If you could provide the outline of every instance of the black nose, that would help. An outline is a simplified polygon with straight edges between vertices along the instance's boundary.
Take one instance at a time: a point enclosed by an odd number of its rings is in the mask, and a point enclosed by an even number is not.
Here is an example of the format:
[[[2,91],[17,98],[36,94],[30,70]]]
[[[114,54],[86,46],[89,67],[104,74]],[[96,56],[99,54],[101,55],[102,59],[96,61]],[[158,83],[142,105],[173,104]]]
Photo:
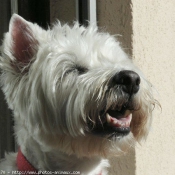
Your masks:
[[[139,75],[136,72],[128,70],[124,70],[122,71],[121,71],[115,75],[113,80],[115,84],[120,85],[121,85],[122,90],[127,93],[131,95],[132,95],[138,92],[139,91],[140,79]]]

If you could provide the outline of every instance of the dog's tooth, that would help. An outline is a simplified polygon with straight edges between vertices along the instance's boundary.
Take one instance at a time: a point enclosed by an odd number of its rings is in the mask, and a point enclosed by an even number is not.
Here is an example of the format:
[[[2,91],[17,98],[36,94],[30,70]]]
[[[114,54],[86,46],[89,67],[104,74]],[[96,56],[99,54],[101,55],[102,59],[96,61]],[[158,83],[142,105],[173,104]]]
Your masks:
[[[127,120],[126,126],[130,126],[130,125],[132,118],[132,113],[130,113],[128,117],[128,122]]]
[[[110,123],[111,123],[111,117],[107,112],[106,116],[107,122]]]
[[[126,110],[125,114],[123,115],[126,116],[126,117],[131,114],[131,111],[130,110]]]
[[[130,123],[132,119],[132,113],[130,113],[128,117],[129,117],[129,121],[128,122]]]

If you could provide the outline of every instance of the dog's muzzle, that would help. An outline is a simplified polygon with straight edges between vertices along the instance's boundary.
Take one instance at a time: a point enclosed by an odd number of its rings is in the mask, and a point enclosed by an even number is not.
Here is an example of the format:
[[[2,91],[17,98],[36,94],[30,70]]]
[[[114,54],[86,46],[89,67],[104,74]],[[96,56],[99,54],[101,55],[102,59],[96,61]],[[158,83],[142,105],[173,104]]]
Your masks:
[[[123,99],[127,97],[127,100],[123,100],[123,104],[118,105],[114,108],[112,104],[106,111],[106,109],[99,112],[99,116],[95,124],[91,122],[88,122],[90,130],[95,134],[99,135],[104,136],[108,135],[109,138],[115,136],[117,137],[122,136],[128,135],[130,131],[130,126],[132,119],[132,112],[137,109],[136,108],[133,103],[133,97],[139,90],[140,82],[140,78],[138,74],[132,71],[128,70],[123,70],[125,71],[121,71],[115,75],[112,79],[112,87],[116,86],[120,87],[120,92],[125,95],[123,95]]]

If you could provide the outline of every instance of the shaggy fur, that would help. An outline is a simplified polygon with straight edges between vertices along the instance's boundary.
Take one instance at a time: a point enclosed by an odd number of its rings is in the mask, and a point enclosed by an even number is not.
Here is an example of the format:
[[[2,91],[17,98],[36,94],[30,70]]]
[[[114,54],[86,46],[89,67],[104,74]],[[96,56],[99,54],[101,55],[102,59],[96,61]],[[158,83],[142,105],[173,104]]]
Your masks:
[[[53,26],[53,28],[46,31],[42,29],[37,25],[26,21],[17,15],[14,14],[10,22],[9,32],[5,34],[0,61],[0,68],[2,69],[1,84],[4,93],[9,107],[13,110],[15,124],[14,128],[17,141],[23,153],[30,163],[38,170],[53,170],[80,171],[82,175],[93,175],[101,173],[105,175],[109,166],[108,158],[111,156],[119,155],[130,147],[134,145],[135,141],[139,141],[147,136],[152,118],[152,113],[155,102],[152,93],[152,86],[144,77],[140,70],[136,67],[121,48],[116,38],[106,33],[99,32],[96,26],[91,25],[86,28],[76,23],[71,27],[66,24],[62,26],[59,22]],[[110,132],[105,131],[106,116],[109,110],[120,111],[124,108],[126,115],[132,114],[132,120],[130,126],[131,132],[126,133]],[[120,84],[112,85],[113,79],[119,73],[126,70],[132,71],[138,74],[140,78],[139,92],[129,95],[123,91]],[[7,155],[5,160],[1,162],[0,168],[9,172],[17,169],[15,161],[17,155],[12,153]],[[100,132],[93,132],[97,128],[101,128]]]

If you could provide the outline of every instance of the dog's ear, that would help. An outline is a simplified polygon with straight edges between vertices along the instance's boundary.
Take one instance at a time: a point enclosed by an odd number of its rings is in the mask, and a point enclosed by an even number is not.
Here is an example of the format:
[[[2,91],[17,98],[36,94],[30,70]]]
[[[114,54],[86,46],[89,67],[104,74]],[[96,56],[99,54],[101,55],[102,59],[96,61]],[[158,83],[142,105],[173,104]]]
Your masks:
[[[36,24],[31,24],[33,23],[28,22],[21,17],[15,14],[14,14],[11,19],[10,22],[9,32],[11,40],[11,46],[10,51],[15,59],[12,61],[13,67],[17,68],[19,70],[24,70],[27,66],[28,68],[33,59],[37,51],[38,46],[38,42],[35,36],[35,32],[34,31]]]

